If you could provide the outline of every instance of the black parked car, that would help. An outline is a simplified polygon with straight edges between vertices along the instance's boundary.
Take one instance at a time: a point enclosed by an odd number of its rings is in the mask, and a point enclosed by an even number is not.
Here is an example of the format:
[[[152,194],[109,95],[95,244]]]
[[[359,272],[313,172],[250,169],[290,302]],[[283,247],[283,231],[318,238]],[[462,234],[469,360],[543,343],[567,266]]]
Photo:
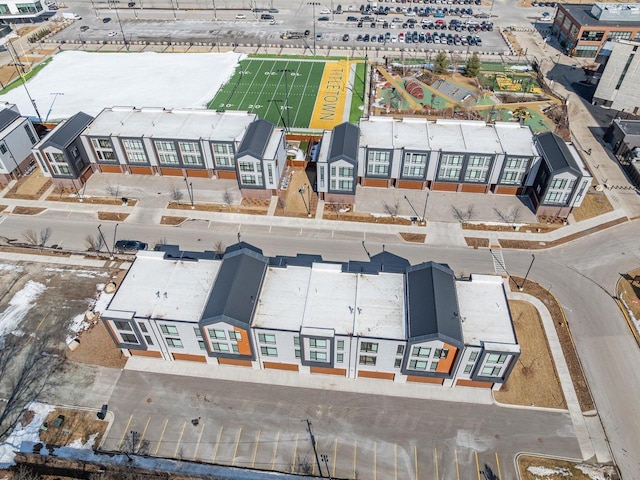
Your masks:
[[[141,250],[146,250],[149,244],[135,240],[120,240],[115,243],[115,250],[119,253],[128,253],[135,252]]]

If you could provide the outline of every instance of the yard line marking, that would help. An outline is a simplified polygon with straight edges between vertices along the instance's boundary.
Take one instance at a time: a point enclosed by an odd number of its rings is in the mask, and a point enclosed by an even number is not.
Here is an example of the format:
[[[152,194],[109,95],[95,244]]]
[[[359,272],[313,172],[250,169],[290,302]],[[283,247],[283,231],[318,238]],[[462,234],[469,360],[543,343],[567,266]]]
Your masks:
[[[497,466],[498,472],[498,480],[502,480],[501,475],[501,471],[500,464],[497,452],[495,454]]]
[[[186,426],[187,422],[185,421],[184,421],[183,425],[178,441],[176,445],[176,448],[174,453],[173,458],[176,458],[178,456],[178,452],[180,448],[180,446],[183,436]]]
[[[214,450],[213,460],[212,463],[216,464],[216,459],[223,431],[224,427],[222,426],[221,425],[220,429],[216,443],[216,446]]]
[[[43,317],[37,326],[35,330],[37,332],[40,328],[43,322],[45,321],[49,314],[49,312],[47,312]]]
[[[124,430],[121,438],[119,442],[116,450],[121,450],[122,445],[129,429],[133,416],[134,415],[130,415],[129,419]]]
[[[294,472],[297,454],[298,444],[298,440],[299,436],[300,435],[296,434],[296,440],[294,450],[294,454],[292,459],[291,468],[291,473],[293,473]],[[277,449],[277,439],[276,441],[276,445],[274,451],[272,466],[272,470],[274,469],[275,461],[275,452]],[[279,437],[279,433],[281,432],[278,432],[278,439]]]
[[[334,443],[334,449],[333,462],[332,475],[330,476],[334,477],[336,476],[335,471],[336,473],[337,453],[337,449],[338,441],[336,436]]]
[[[456,469],[457,480],[460,480],[459,467],[458,460],[458,456],[457,449],[454,450],[455,455],[455,459]]]
[[[307,75],[307,79],[303,88],[301,95],[300,103],[302,104],[303,99],[307,94],[307,90],[309,81],[313,75],[316,64],[312,64],[309,70]],[[300,113],[300,108],[296,112],[293,123],[295,124],[297,122],[298,116]],[[312,112],[310,117],[307,123],[309,127],[312,119],[313,111],[312,107]],[[319,64],[322,65],[322,71],[323,73],[326,64]],[[318,86],[318,90],[315,94],[319,93],[319,83]],[[315,103],[314,106],[315,108]]]
[[[264,64],[264,60],[260,60],[259,66],[256,74],[252,75],[252,77],[249,83],[242,98],[238,103],[238,110],[245,100],[245,99],[248,94],[252,89],[254,82],[258,76],[258,75],[261,71],[262,67]],[[242,85],[239,82],[238,87]],[[251,63],[247,63],[248,66]],[[243,78],[244,76],[240,77]],[[255,99],[254,102],[252,103],[255,103]]]
[[[256,443],[253,454],[251,464],[252,469],[254,466],[258,448],[260,439],[261,431],[262,430],[258,430],[256,441]]]
[[[202,425],[201,429],[196,445],[193,457],[193,460],[196,460],[197,456],[197,454],[200,444],[204,429],[205,424],[202,421]]]
[[[435,467],[436,480],[439,480],[438,462],[437,447],[434,447],[434,451]]]
[[[155,456],[157,456],[158,452],[164,436],[168,422],[168,417],[165,421],[165,423],[160,436],[157,447],[154,453]]]
[[[242,427],[241,426],[238,432],[238,433],[235,447],[232,462],[232,466],[235,465],[235,462],[238,449],[239,445],[239,443],[242,431]]]
[[[145,426],[142,434],[139,440],[138,449],[137,447],[136,451],[140,451],[139,450],[141,446],[148,428],[151,418],[151,416],[149,416]]]
[[[354,478],[356,477],[357,467],[357,440],[355,440],[354,443],[354,449],[353,468],[353,474]]]
[[[478,480],[481,480],[480,473],[479,463],[478,458],[477,451],[474,451],[476,467],[477,472],[477,476]]]

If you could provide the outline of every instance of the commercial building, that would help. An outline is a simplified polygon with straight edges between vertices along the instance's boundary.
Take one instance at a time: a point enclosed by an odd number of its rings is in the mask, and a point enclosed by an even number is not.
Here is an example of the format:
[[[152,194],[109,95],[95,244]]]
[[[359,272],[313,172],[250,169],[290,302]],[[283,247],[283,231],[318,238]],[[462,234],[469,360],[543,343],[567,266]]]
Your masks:
[[[608,42],[602,50],[610,49],[608,57],[603,56],[606,60],[592,100],[593,105],[599,105],[621,111],[627,112],[636,115],[640,109],[640,71],[640,54],[639,50],[640,42],[620,41]]]
[[[616,117],[612,122],[605,134],[604,139],[611,147],[615,156],[623,166],[636,186],[640,188],[640,121],[636,120],[624,120]]]
[[[33,160],[31,153],[32,146],[37,143],[38,139],[37,133],[29,119],[21,116],[16,106],[12,104],[4,104],[0,106],[0,185],[6,185],[12,180],[20,177],[26,172]]]
[[[611,3],[577,4],[558,3],[552,29],[552,35],[558,38],[560,45],[568,54],[579,57],[596,57],[607,39],[640,40],[640,3]]]
[[[553,133],[534,135],[529,128],[516,123],[498,122],[490,124],[480,121],[448,120],[431,121],[415,118],[370,117],[361,119],[358,127],[348,124],[342,124],[323,134],[317,162],[317,189],[327,202],[354,203],[356,185],[368,187],[427,189],[444,191],[528,195],[533,199],[537,214],[548,214],[548,206],[557,214],[568,215],[571,209],[580,205],[585,193],[580,187],[591,182],[591,176],[575,149]],[[560,185],[567,175],[576,177],[565,182],[560,196],[551,195],[551,185]],[[558,149],[541,148],[548,143],[541,139],[551,139]],[[564,172],[562,165],[570,167],[572,174]],[[541,165],[546,172],[537,176]]]
[[[228,249],[222,258],[211,252],[182,252],[177,247],[167,246],[160,251],[140,251],[101,318],[116,345],[127,355],[139,355],[172,361],[192,361],[221,366],[229,365],[356,378],[366,377],[398,382],[428,383],[449,386],[458,385],[499,389],[516,364],[520,351],[513,327],[503,279],[497,276],[473,275],[468,280],[456,279],[448,266],[430,262],[412,266],[405,260],[386,252],[372,257],[370,262],[329,263],[316,256],[267,257],[250,245],[242,243]]]
[[[30,23],[34,23],[43,21],[47,19],[55,13],[46,8],[40,0],[33,1],[15,0],[5,0],[0,5],[0,24]]]

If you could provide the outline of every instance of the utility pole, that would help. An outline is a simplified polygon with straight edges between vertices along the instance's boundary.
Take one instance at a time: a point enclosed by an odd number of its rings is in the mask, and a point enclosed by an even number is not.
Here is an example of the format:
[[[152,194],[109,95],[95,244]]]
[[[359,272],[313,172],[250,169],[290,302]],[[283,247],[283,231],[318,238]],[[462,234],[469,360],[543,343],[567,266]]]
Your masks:
[[[319,472],[321,477],[323,477],[322,473],[321,466],[318,454],[316,447],[316,443],[315,438],[312,431],[312,425],[309,419],[306,419],[307,426],[307,430],[310,436],[311,441],[315,456],[318,469]]]
[[[116,223],[114,229],[113,241],[112,246],[112,251],[115,252],[115,248],[117,237],[117,231],[119,224],[120,223]]]
[[[318,2],[308,2],[307,4],[312,6],[313,8],[313,54],[315,57],[316,53],[316,21],[315,10],[315,6],[321,4]]]
[[[103,233],[101,230],[101,224],[97,226],[99,233],[105,247],[106,248],[109,255],[110,259],[113,259],[113,254],[110,250],[107,243]]]
[[[285,129],[288,133],[290,130],[290,114],[289,109],[290,111],[289,104],[289,94],[287,78],[287,74],[294,73],[291,69],[280,69],[276,72],[284,73],[285,87],[285,106],[287,118],[287,125],[285,125]]]
[[[526,281],[531,269],[533,264],[535,260],[535,256],[536,255],[532,254],[532,259],[524,278],[524,279],[521,286],[517,287],[519,291],[523,291]]]

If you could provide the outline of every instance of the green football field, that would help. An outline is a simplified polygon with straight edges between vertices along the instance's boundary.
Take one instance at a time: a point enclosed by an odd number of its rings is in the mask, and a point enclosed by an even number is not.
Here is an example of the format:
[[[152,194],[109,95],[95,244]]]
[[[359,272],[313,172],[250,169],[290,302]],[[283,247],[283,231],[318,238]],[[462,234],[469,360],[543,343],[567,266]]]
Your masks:
[[[302,60],[246,59],[241,61],[233,76],[218,92],[212,101],[208,104],[208,108],[219,111],[230,110],[240,110],[255,113],[277,125],[283,126],[283,119],[292,128],[308,128],[310,123],[316,99],[326,62],[322,60]],[[285,107],[288,102],[289,108],[288,113]],[[290,92],[287,101],[286,91]]]

